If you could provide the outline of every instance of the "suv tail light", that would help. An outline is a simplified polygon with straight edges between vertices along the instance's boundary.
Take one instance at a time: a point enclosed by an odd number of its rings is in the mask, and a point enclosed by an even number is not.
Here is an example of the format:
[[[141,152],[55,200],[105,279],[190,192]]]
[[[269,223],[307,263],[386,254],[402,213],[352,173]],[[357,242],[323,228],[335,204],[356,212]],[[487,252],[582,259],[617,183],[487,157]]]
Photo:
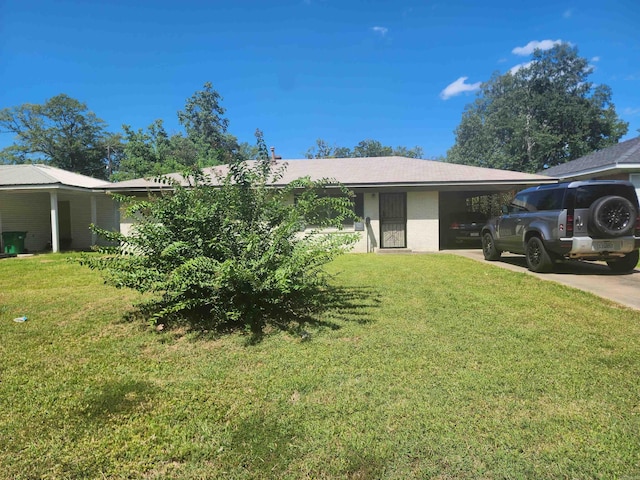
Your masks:
[[[573,236],[574,226],[574,216],[570,214],[567,214],[566,227],[566,236],[568,237]]]
[[[460,224],[458,222],[454,222],[450,224],[450,229],[455,230],[460,229]]]
[[[635,228],[635,233],[634,231],[635,236],[640,236],[640,214],[636,217]]]

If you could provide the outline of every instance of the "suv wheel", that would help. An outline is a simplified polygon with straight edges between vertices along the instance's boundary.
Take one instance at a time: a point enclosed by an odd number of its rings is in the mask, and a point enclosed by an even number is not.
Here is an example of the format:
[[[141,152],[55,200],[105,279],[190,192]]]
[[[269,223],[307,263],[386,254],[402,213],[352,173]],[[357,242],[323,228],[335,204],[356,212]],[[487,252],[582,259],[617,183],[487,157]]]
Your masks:
[[[553,262],[549,254],[546,250],[542,241],[539,237],[534,236],[529,239],[526,246],[526,259],[529,270],[538,273],[544,273],[553,271]]]
[[[640,257],[638,250],[635,250],[622,257],[619,259],[607,261],[607,264],[611,270],[617,273],[629,273],[633,271],[637,265]]]
[[[591,219],[591,223],[595,231],[609,237],[615,237],[630,234],[634,228],[637,214],[634,205],[627,199],[620,196],[607,196],[601,198],[593,203],[590,208]]]
[[[496,261],[500,259],[501,255],[501,251],[497,249],[493,238],[491,233],[486,232],[482,237],[482,245],[483,253],[485,260],[492,261]]]

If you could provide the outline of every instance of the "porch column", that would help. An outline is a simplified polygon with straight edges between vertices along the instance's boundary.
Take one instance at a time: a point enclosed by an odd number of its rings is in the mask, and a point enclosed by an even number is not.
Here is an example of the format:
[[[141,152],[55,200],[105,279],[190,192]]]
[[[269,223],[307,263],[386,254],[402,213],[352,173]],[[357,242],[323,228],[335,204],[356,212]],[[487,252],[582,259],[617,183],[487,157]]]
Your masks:
[[[53,252],[59,252],[59,224],[58,203],[58,199],[57,192],[53,191],[50,194],[50,200],[51,222],[51,243]]]
[[[97,210],[96,199],[95,195],[91,195],[90,199],[91,209],[91,222],[93,225],[97,225]],[[91,246],[95,246],[97,238],[96,234],[92,229],[91,236]]]

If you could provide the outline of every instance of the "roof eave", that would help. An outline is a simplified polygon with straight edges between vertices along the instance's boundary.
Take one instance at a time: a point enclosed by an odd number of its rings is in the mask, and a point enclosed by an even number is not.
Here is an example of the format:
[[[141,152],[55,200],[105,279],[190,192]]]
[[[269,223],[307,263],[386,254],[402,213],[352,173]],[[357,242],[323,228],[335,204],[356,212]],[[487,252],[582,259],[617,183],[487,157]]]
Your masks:
[[[529,185],[550,184],[557,183],[558,179],[554,177],[536,179],[516,179],[472,181],[444,181],[422,182],[379,182],[353,183],[343,183],[344,187],[353,188],[429,188],[445,186],[448,187],[454,186],[465,187],[482,186],[503,185]],[[283,187],[287,184],[276,184],[275,187]]]
[[[4,185],[0,186],[0,191],[49,191],[54,190],[77,191],[97,193],[104,193],[108,189],[105,187],[86,187],[74,186],[58,183],[54,184],[32,184],[10,185]]]
[[[612,173],[630,171],[640,171],[640,163],[626,164],[615,163],[594,168],[571,172],[572,173],[558,174],[554,176],[557,178],[564,179],[590,177],[590,176],[605,173]]]
[[[530,185],[551,184],[556,183],[560,180],[555,177],[546,177],[542,178],[520,179],[484,180],[471,180],[420,182],[361,182],[341,183],[348,188],[423,188],[446,187],[464,187],[489,186],[500,185],[504,186],[511,185]],[[110,193],[121,193],[128,192],[135,193],[170,190],[174,187],[165,185],[150,185],[148,186],[138,186],[107,188],[105,190]],[[283,183],[269,185],[273,188],[284,188],[289,184]]]

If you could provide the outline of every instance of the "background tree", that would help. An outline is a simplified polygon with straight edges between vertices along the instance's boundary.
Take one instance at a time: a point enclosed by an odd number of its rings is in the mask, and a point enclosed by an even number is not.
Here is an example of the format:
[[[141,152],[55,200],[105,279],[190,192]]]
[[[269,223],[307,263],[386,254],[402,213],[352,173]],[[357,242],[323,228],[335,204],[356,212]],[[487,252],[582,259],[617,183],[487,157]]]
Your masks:
[[[620,119],[611,100],[611,89],[605,85],[594,86],[586,80],[592,72],[587,60],[579,56],[576,48],[566,44],[560,44],[547,51],[535,50],[531,63],[513,73],[496,74],[483,85],[475,102],[466,106],[461,122],[455,131],[456,137],[455,145],[448,151],[447,161],[458,163],[526,172],[534,172],[578,158],[593,151],[616,143],[627,132],[628,124]]]
[[[125,143],[124,144],[124,155],[117,170],[112,176],[112,181],[120,181],[129,179],[154,176],[179,170],[177,163],[171,157],[171,143],[169,137],[164,128],[162,120],[156,120],[144,130],[143,129],[133,130],[129,125],[123,125]]]
[[[327,142],[319,137],[314,146],[309,148],[305,154],[305,157],[310,159],[313,158],[340,158],[336,154],[337,147],[332,146]],[[347,153],[346,151],[342,151],[342,153]]]
[[[106,153],[105,164],[106,162],[107,179],[111,179],[114,173],[119,170],[121,161],[124,157],[125,146],[122,134],[118,133],[110,133],[103,137],[101,141],[101,147]]]
[[[422,147],[416,146],[410,149],[406,147],[402,146],[397,146],[399,147],[394,148],[393,153],[394,156],[399,156],[411,158],[424,158],[424,152]]]
[[[238,149],[238,155],[242,158],[249,160],[253,160],[257,159],[259,155],[259,151],[256,145],[254,145],[248,142],[240,142]]]
[[[395,148],[383,145],[381,142],[371,139],[367,139],[360,142],[352,148],[331,145],[323,139],[317,139],[315,145],[307,150],[305,154],[305,158],[339,158],[362,157],[401,156],[413,158],[422,158],[423,154],[423,149],[418,146],[411,149],[401,146]]]
[[[125,143],[122,157],[117,169],[112,176],[112,180],[117,181],[143,177],[152,177],[166,173],[177,172],[196,167],[206,167],[230,162],[239,156],[246,159],[255,157],[257,150],[248,144],[239,145],[235,137],[227,133],[228,121],[224,116],[225,110],[220,104],[221,98],[210,83],[206,83],[203,90],[197,92],[186,100],[185,109],[178,112],[178,119],[185,129],[185,134],[180,133],[169,135],[166,131],[162,120],[158,119],[145,129],[134,130],[128,125],[123,126]]]
[[[43,104],[24,104],[16,107],[6,108],[0,111],[0,128],[15,134],[15,143],[0,152],[0,157],[4,163],[26,163],[34,161],[45,162],[62,169],[99,178],[107,179],[107,152],[103,143],[107,135],[104,122],[87,109],[86,105],[64,94],[60,94],[48,100]]]
[[[239,159],[250,160],[265,160],[270,158],[270,154],[265,142],[263,132],[257,128],[254,134],[256,139],[255,145],[252,145],[247,142],[242,142],[239,146]]]
[[[227,132],[229,121],[224,116],[226,111],[220,104],[222,98],[208,81],[201,90],[194,93],[186,102],[184,110],[178,112],[179,122],[184,126],[187,137],[195,146],[198,152],[200,166],[206,166],[227,163],[237,155],[239,147],[236,137]]]
[[[380,141],[369,139],[361,141],[353,148],[353,157],[374,157],[391,156],[393,153],[393,149],[389,146],[384,146]]]

